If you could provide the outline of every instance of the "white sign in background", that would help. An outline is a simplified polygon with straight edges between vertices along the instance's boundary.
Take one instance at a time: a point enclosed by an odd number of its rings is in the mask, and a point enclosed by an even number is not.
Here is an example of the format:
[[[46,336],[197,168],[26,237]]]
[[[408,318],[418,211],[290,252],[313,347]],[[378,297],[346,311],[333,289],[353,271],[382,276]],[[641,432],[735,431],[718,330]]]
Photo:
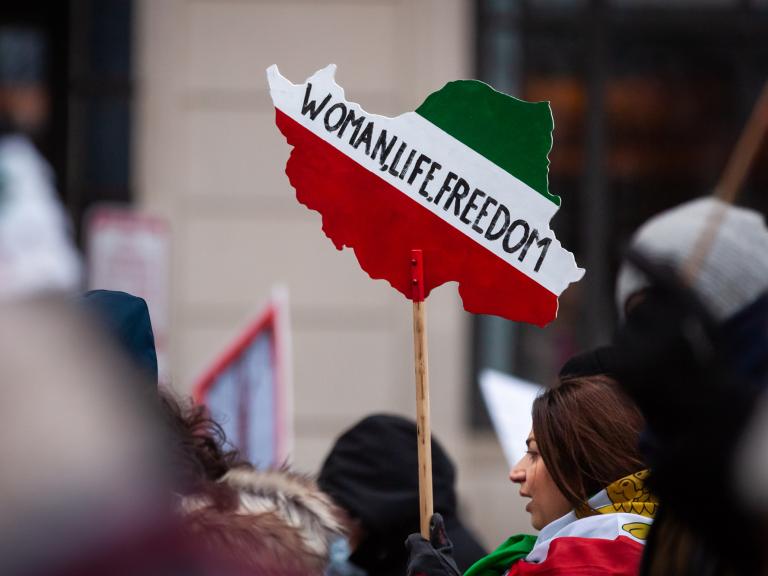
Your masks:
[[[531,430],[532,424],[531,410],[534,400],[544,390],[540,385],[500,372],[488,369],[483,371],[480,375],[480,386],[490,417],[508,463],[510,469],[522,458],[526,451],[526,446],[525,442]]]
[[[162,218],[139,213],[129,208],[97,207],[89,213],[86,225],[87,242],[86,240],[88,285],[88,290],[99,289],[122,291],[144,298],[148,304],[155,338],[157,353],[159,379],[161,383],[169,383],[168,341],[169,319],[170,236],[168,223]]]

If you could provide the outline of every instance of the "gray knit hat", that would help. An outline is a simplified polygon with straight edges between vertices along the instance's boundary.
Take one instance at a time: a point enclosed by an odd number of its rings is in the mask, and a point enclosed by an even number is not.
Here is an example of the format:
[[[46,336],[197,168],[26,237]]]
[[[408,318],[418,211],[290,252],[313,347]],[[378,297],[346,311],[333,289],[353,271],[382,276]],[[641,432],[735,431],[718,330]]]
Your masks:
[[[763,216],[754,211],[728,205],[717,199],[706,197],[688,202],[666,211],[647,221],[633,236],[631,247],[637,250],[653,263],[681,273],[714,212],[725,210],[711,246],[696,274],[692,289],[717,321],[725,320],[755,300],[768,289],[768,231]],[[616,300],[620,317],[624,317],[626,303],[631,296],[649,286],[649,280],[638,270],[625,260],[619,271],[616,287]]]

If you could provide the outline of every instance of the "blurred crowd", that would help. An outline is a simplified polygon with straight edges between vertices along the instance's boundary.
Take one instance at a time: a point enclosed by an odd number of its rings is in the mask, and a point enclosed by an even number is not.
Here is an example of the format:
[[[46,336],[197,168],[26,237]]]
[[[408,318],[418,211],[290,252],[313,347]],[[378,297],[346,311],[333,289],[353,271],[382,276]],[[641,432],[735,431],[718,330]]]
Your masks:
[[[48,290],[6,299],[0,305],[0,380],[4,383],[1,453],[4,463],[0,495],[0,572],[4,574],[79,575],[113,574],[120,575],[404,574],[407,558],[404,538],[419,527],[415,423],[401,417],[381,414],[367,417],[340,436],[316,479],[287,468],[257,470],[229,445],[221,428],[202,407],[158,387],[156,354],[148,309],[143,299],[121,292],[98,290],[79,295]],[[435,498],[456,543],[456,559],[466,568],[485,551],[458,519],[453,464],[437,441],[433,441]]]
[[[327,575],[331,576],[563,574],[768,574],[768,398],[764,393],[768,367],[768,230],[761,215],[706,196],[655,216],[635,234],[620,270],[615,293],[620,326],[611,345],[576,356],[563,367],[559,380],[535,401],[527,455],[510,471],[510,480],[518,485],[538,535],[515,535],[489,554],[460,519],[453,462],[437,440],[432,441],[434,506],[430,538],[419,536],[419,493],[415,422],[386,414],[370,415],[341,434],[315,476],[289,469],[257,469],[228,444],[221,427],[204,408],[159,386],[153,331],[146,303],[134,295],[107,291],[81,292],[81,264],[48,166],[28,137],[36,121],[29,109],[23,74],[0,64],[0,536],[0,575]]]

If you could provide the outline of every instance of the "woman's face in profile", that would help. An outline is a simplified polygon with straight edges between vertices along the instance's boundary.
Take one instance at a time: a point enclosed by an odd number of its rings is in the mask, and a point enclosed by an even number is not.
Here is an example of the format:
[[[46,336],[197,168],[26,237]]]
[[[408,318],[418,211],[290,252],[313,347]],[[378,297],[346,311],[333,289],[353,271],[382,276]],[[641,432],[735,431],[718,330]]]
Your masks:
[[[531,523],[534,528],[539,530],[558,518],[568,513],[572,508],[569,502],[556,486],[549,473],[539,452],[533,432],[531,432],[526,442],[528,449],[525,455],[511,470],[509,476],[511,481],[520,485],[520,496],[531,499],[525,509],[531,516]]]

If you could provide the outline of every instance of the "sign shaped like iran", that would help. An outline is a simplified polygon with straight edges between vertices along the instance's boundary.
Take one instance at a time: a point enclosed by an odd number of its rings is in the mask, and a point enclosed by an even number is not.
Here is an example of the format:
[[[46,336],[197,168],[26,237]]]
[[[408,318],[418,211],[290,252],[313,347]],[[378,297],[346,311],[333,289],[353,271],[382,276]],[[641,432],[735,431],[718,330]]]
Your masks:
[[[374,279],[385,279],[405,296],[411,298],[410,250],[422,249],[424,257],[424,294],[448,281],[457,281],[465,310],[480,314],[492,314],[543,326],[557,317],[558,297],[569,284],[580,279],[585,272],[576,265],[573,255],[561,246],[548,224],[560,205],[560,198],[548,192],[548,154],[552,144],[553,121],[548,102],[530,103],[507,96],[476,80],[454,81],[429,96],[416,110],[391,118],[368,113],[357,104],[346,100],[343,89],[334,81],[335,64],[314,73],[304,84],[296,85],[284,78],[273,64],[267,71],[271,96],[276,109],[276,124],[293,148],[285,170],[300,202],[323,215],[323,230],[339,249],[351,246],[362,268]]]

